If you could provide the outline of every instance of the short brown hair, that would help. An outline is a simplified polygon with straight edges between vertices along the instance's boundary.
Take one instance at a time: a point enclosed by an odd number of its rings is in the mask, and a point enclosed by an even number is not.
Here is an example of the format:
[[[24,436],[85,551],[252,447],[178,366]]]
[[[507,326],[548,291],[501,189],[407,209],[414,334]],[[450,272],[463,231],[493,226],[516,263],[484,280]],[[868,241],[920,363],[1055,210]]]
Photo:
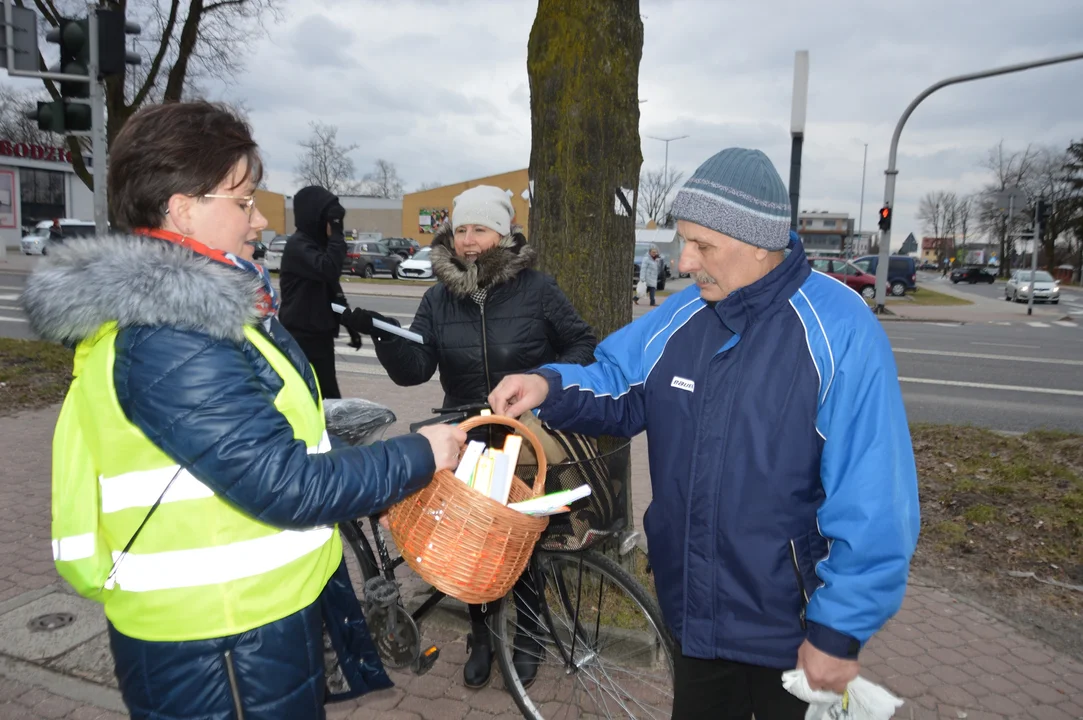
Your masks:
[[[227,106],[203,101],[169,103],[145,107],[131,116],[113,142],[110,152],[108,177],[109,201],[114,223],[120,230],[131,230],[138,227],[156,228],[162,226],[170,197],[178,193],[193,197],[211,193],[223,182],[241,159],[247,159],[248,177],[257,185],[262,178],[262,162],[249,125]]]

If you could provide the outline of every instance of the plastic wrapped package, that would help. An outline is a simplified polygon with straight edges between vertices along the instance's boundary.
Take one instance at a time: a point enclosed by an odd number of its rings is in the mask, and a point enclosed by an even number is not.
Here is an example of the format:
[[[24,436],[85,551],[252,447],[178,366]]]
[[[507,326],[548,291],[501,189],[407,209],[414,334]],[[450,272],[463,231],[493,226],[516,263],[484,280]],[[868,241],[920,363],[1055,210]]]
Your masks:
[[[802,669],[785,671],[782,675],[783,685],[790,693],[809,704],[804,720],[890,720],[904,701],[896,697],[884,688],[859,676],[849,683],[845,696],[829,691],[812,690]]]
[[[363,445],[379,440],[388,427],[396,422],[396,415],[389,408],[367,400],[355,398],[346,399],[328,399],[324,401],[324,408],[327,431],[353,446]]]

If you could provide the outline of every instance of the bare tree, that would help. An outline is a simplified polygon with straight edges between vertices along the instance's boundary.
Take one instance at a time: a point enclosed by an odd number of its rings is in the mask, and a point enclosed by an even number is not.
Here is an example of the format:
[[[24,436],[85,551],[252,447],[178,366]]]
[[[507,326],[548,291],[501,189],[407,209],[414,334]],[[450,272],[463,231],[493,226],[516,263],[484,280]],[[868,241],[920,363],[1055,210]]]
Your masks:
[[[658,226],[667,226],[669,217],[670,197],[674,189],[683,179],[683,173],[669,171],[669,176],[665,177],[666,169],[661,168],[654,170],[643,169],[640,176],[639,193],[637,207],[638,220],[641,224],[645,224],[653,220]]]
[[[27,112],[36,109],[36,101],[46,99],[41,93],[28,90],[22,90],[6,85],[0,85],[0,136],[16,143],[29,143],[48,146],[60,144],[64,141],[61,136],[39,130],[35,121],[27,116]]]
[[[1033,199],[1042,198],[1048,203],[1050,210],[1046,222],[1041,228],[1040,241],[1047,271],[1052,271],[1057,265],[1057,242],[1060,236],[1071,229],[1078,212],[1078,202],[1081,191],[1074,187],[1070,169],[1072,159],[1069,151],[1063,151],[1053,148],[1045,147],[1037,150],[1033,173],[1028,184],[1028,195]]]
[[[360,185],[354,180],[355,172],[354,162],[348,155],[357,149],[358,145],[340,146],[337,140],[338,127],[316,121],[311,123],[312,132],[309,138],[301,143],[302,151],[298,157],[298,163],[295,169],[297,183],[303,185],[316,185],[324,188],[337,195],[357,194]]]
[[[944,223],[943,193],[930,191],[920,199],[916,217],[922,224],[923,230],[937,240],[938,254],[938,264],[943,263],[945,250],[940,239]]]
[[[422,182],[417,188],[416,192],[421,192],[425,191],[439,188],[444,186],[444,184],[439,182]]]
[[[280,0],[107,0],[101,0],[102,8],[123,12],[126,20],[140,24],[144,31],[138,37],[143,64],[106,81],[107,138],[110,144],[133,113],[145,104],[180,100],[194,90],[200,78],[230,79],[242,69],[246,55],[243,49],[251,45],[253,34],[265,32],[266,22],[281,19]],[[33,5],[49,27],[57,27],[61,18],[85,14],[86,3],[81,0],[33,0]],[[88,187],[94,186],[84,158],[84,143],[73,137],[67,137],[75,172]],[[53,100],[60,98],[55,82],[44,80],[46,89]],[[30,6],[29,0],[15,0],[16,6]],[[44,69],[47,65],[39,52],[39,66]]]
[[[1015,234],[1027,223],[1021,208],[1016,207],[1014,217],[1009,218],[1006,210],[993,200],[997,194],[1012,188],[1025,188],[1033,174],[1036,154],[1032,147],[1028,146],[1024,151],[1006,151],[1002,141],[989,150],[987,158],[981,165],[992,174],[992,181],[986,185],[981,194],[978,216],[979,227],[987,236],[1000,239],[1000,275],[1005,278],[1009,273],[1011,252]]]
[[[402,197],[404,189],[394,164],[384,159],[378,159],[375,164],[374,170],[364,176],[364,192],[375,197],[394,199]]]
[[[955,206],[957,229],[960,243],[962,247],[962,253],[965,259],[968,234],[971,224],[971,216],[974,206],[974,202],[972,196],[962,196],[956,200]]]
[[[1069,210],[1068,233],[1068,255],[1075,270],[1074,280],[1079,283],[1083,283],[1083,142],[1072,142],[1066,151],[1065,176],[1071,192],[1067,203]]]

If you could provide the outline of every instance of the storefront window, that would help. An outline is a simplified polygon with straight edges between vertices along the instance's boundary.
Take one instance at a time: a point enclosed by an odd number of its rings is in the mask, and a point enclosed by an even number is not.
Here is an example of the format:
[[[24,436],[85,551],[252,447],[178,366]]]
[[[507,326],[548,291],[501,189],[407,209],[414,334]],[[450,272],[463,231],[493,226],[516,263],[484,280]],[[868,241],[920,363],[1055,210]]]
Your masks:
[[[19,170],[20,175],[21,223],[30,228],[40,221],[64,217],[66,209],[64,179],[64,173],[45,170],[23,168]]]

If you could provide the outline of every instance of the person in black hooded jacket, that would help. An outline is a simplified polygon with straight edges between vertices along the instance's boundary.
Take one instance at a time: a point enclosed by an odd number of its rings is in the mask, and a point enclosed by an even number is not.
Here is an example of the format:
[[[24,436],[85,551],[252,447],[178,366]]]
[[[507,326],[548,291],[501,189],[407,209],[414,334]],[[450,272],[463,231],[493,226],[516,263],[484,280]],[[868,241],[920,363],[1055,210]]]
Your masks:
[[[336,196],[320,186],[307,186],[295,194],[293,206],[297,231],[287,241],[280,267],[281,299],[280,320],[297,341],[315,372],[323,398],[341,398],[337,383],[334,348],[339,332],[340,319],[349,309],[340,283],[346,252],[343,224],[345,212]],[[356,349],[361,347],[360,335],[351,331],[351,346]],[[333,303],[347,308],[341,315],[332,308]]]
[[[373,328],[373,318],[398,326],[398,322],[362,308],[353,309],[349,322],[354,330],[374,337],[377,356],[392,380],[401,387],[427,383],[439,367],[446,408],[484,402],[503,377],[554,362],[591,364],[597,340],[591,327],[582,319],[552,277],[532,269],[537,252],[528,245],[520,227],[512,224],[514,211],[506,192],[493,186],[477,186],[455,197],[451,223],[444,223],[433,238],[431,254],[433,268],[439,282],[425,293],[409,329],[425,338],[422,345]],[[464,668],[464,683],[471,688],[483,687],[490,681],[492,653],[484,606],[471,605],[470,656]],[[536,678],[541,649],[525,626],[517,632],[513,659],[517,673],[526,687]],[[537,600],[531,583],[521,580],[514,586],[516,605],[527,609],[519,612],[520,625],[528,625],[523,617],[538,617]],[[471,435],[490,444],[503,438],[485,437],[485,429]]]

